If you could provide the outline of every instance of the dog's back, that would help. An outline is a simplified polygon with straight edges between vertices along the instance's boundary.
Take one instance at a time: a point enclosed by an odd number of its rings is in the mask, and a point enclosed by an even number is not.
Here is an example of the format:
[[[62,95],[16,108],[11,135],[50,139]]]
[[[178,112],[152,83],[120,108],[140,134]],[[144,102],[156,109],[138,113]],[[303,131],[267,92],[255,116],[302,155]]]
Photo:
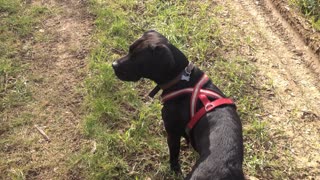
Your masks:
[[[207,114],[199,123],[194,129],[194,139],[196,148],[200,155],[200,156],[191,173],[186,179],[201,180],[223,180],[221,179],[230,180],[240,180],[244,179],[242,167],[243,155],[243,150],[241,124],[240,120],[233,107],[225,106],[227,107],[218,108],[214,111]]]

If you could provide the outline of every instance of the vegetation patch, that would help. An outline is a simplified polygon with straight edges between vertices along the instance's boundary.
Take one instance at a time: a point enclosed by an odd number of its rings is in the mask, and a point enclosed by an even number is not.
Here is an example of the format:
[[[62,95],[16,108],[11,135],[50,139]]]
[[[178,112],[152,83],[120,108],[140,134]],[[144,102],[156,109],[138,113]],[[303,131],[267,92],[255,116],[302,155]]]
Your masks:
[[[30,89],[28,87],[28,77],[26,70],[28,66],[28,63],[24,61],[24,57],[30,50],[26,42],[34,31],[34,25],[38,23],[42,16],[41,15],[47,11],[46,8],[38,6],[31,6],[24,3],[24,1],[18,0],[1,0],[0,3],[0,125],[0,156],[2,157],[0,160],[0,180],[3,177],[7,177],[16,178],[23,177],[23,172],[18,169],[10,169],[14,163],[15,160],[5,161],[6,153],[10,153],[15,147],[22,146],[29,146],[27,141],[23,141],[23,137],[10,137],[7,135],[17,130],[18,128],[30,122],[30,118],[26,115],[22,118],[8,118],[10,113],[13,117],[19,107],[21,107],[31,100],[32,96]]]
[[[297,6],[301,12],[302,13],[307,16],[310,20],[314,28],[320,31],[320,0],[291,0],[291,2]]]
[[[30,93],[28,89],[24,71],[28,65],[27,63],[22,60],[24,56],[30,49],[24,42],[30,37],[34,29],[34,25],[39,21],[39,15],[45,12],[47,8],[39,7],[30,7],[18,0],[2,0],[0,3],[0,51],[0,107],[1,112],[7,109],[18,106],[30,99]]]

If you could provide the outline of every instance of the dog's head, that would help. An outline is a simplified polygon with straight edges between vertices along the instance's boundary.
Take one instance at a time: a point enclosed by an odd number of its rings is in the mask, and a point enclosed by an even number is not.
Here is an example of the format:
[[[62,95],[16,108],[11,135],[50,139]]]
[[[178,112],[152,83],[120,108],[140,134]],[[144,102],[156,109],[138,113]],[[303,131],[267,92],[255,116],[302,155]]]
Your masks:
[[[147,78],[152,80],[158,83],[164,83],[169,80],[174,72],[177,65],[177,55],[181,60],[182,55],[185,59],[187,61],[184,55],[172,45],[169,42],[164,36],[159,33],[155,31],[151,30],[144,33],[142,37],[136,40],[129,48],[129,53],[125,56],[113,62],[112,66],[115,72],[116,76],[120,79],[124,81],[137,81],[141,78]],[[187,64],[187,62],[182,64]]]

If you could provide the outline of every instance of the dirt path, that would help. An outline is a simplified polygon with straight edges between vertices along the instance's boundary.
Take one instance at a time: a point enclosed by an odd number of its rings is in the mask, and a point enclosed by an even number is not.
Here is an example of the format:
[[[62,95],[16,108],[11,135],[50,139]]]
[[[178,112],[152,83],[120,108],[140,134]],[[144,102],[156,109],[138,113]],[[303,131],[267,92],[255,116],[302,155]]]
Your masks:
[[[320,178],[320,172],[320,98],[319,57],[315,56],[310,49],[305,46],[303,42],[280,16],[280,15],[271,5],[270,1],[255,1],[238,0],[232,1],[220,2],[229,10],[235,12],[234,16],[230,17],[241,30],[240,35],[250,36],[251,45],[252,49],[246,50],[245,54],[259,70],[258,81],[260,85],[257,89],[262,99],[264,112],[258,116],[261,118],[262,122],[268,122],[268,131],[271,132],[272,139],[271,144],[275,144],[277,155],[279,159],[284,159],[292,156],[292,160],[286,160],[282,166],[287,167],[285,171],[290,177],[299,179]]]
[[[14,136],[21,139],[17,143],[12,145],[10,152],[7,153],[7,159],[14,162],[16,165],[11,167],[10,172],[17,175],[19,171],[24,172],[23,176],[29,179],[71,179],[73,175],[68,172],[68,165],[71,156],[77,153],[83,147],[86,141],[80,133],[80,124],[83,119],[83,115],[81,111],[81,104],[83,100],[83,81],[86,75],[85,69],[86,65],[86,57],[89,51],[90,33],[92,29],[92,20],[89,14],[85,1],[73,0],[35,0],[31,1],[32,5],[39,5],[47,7],[52,13],[37,29],[38,33],[37,40],[30,43],[32,51],[26,59],[30,65],[31,80],[28,85],[32,90],[33,101],[14,115],[13,116],[25,119],[31,119],[29,123],[17,132],[12,133],[6,137]],[[40,126],[50,138],[50,142],[46,141],[34,127],[34,125]]]

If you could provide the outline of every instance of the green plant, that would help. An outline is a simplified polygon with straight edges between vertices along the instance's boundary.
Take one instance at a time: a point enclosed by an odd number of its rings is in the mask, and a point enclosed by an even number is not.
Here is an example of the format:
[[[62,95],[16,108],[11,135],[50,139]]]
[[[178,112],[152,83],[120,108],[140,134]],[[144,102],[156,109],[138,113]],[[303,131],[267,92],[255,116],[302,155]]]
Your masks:
[[[320,1],[318,0],[298,0],[297,3],[299,5],[300,9],[305,15],[312,16],[316,16],[317,20],[318,19],[320,18]]]
[[[318,30],[320,30],[320,0],[292,0],[292,1],[300,10],[303,14],[310,18],[310,19],[312,23],[314,28]]]

